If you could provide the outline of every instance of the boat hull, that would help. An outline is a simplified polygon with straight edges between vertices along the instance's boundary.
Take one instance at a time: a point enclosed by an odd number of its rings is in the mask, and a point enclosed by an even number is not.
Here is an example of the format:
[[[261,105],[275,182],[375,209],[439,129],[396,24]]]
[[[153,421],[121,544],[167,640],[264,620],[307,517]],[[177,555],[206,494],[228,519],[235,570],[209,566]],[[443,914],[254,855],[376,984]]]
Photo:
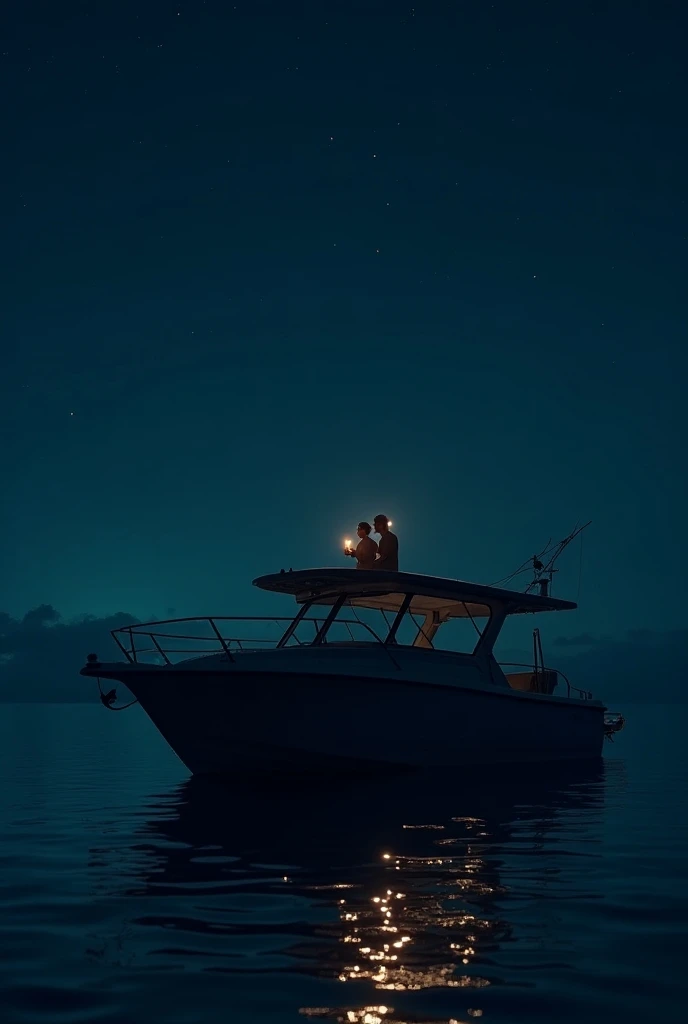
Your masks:
[[[604,708],[603,704],[513,691],[507,688],[473,688],[353,676],[235,671],[231,673],[200,671],[137,670],[125,665],[121,678],[190,772],[200,775],[242,775],[356,772],[382,768],[395,769],[597,759],[601,754],[604,735]]]

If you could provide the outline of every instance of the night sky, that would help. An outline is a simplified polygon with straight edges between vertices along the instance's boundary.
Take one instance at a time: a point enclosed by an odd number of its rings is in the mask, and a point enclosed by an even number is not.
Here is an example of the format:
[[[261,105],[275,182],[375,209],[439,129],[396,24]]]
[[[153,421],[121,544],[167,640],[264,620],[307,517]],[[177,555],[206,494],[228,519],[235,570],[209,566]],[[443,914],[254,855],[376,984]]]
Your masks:
[[[575,633],[683,626],[686,555],[685,393],[686,385],[686,4],[660,2],[349,3],[52,1],[10,5],[3,30],[3,353],[0,365],[0,606],[15,614],[49,601],[65,615],[126,610],[136,615],[292,611],[289,602],[251,589],[252,577],[281,568],[346,564],[339,550],[360,519],[389,514],[400,538],[401,568],[491,582],[587,518],[579,610],[556,627]],[[571,546],[554,592],[575,599],[579,589],[579,547]]]

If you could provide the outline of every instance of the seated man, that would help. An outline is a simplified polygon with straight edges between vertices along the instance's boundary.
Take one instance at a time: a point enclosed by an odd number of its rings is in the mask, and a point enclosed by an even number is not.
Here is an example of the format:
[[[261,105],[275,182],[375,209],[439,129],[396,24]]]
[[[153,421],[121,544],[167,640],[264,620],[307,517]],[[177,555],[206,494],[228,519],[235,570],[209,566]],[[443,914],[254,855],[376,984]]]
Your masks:
[[[371,525],[366,522],[359,522],[357,530],[357,534],[360,539],[355,549],[349,549],[345,553],[356,558],[356,569],[370,569],[374,568],[376,556],[378,551],[378,545],[369,535],[372,529]]]
[[[377,570],[398,571],[398,538],[389,530],[389,519],[384,515],[377,515],[374,520],[374,531],[380,535],[378,547],[378,556],[372,567]]]

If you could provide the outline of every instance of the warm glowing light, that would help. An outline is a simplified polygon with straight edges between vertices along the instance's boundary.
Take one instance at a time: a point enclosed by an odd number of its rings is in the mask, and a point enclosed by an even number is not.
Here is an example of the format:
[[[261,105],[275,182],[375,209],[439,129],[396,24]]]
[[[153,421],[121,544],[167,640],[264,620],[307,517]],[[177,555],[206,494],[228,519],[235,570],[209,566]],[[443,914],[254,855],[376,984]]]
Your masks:
[[[383,859],[387,860],[391,859],[391,855],[387,853],[386,853],[384,854],[383,855]]]
[[[393,525],[391,520],[388,520],[388,526],[391,527]]]
[[[345,539],[344,544],[346,550],[347,548],[347,550],[351,548],[351,543],[352,543],[350,539]]]

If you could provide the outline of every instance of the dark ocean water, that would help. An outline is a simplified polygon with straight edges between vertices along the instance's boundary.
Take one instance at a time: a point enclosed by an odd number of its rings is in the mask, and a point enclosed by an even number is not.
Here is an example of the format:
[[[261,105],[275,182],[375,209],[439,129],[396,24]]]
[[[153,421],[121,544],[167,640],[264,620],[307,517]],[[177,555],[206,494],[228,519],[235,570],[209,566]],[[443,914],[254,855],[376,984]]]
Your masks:
[[[685,1019],[688,930],[688,756],[685,752],[687,707],[626,707],[627,729],[606,750],[603,766],[562,772],[509,770],[490,776],[481,771],[274,789],[220,786],[191,780],[138,707],[113,715],[95,705],[0,705],[0,1020],[5,1024],[100,1022],[222,1024],[327,1020],[367,1024],[469,1022],[483,1016],[487,1024],[569,1021],[671,1022]]]

